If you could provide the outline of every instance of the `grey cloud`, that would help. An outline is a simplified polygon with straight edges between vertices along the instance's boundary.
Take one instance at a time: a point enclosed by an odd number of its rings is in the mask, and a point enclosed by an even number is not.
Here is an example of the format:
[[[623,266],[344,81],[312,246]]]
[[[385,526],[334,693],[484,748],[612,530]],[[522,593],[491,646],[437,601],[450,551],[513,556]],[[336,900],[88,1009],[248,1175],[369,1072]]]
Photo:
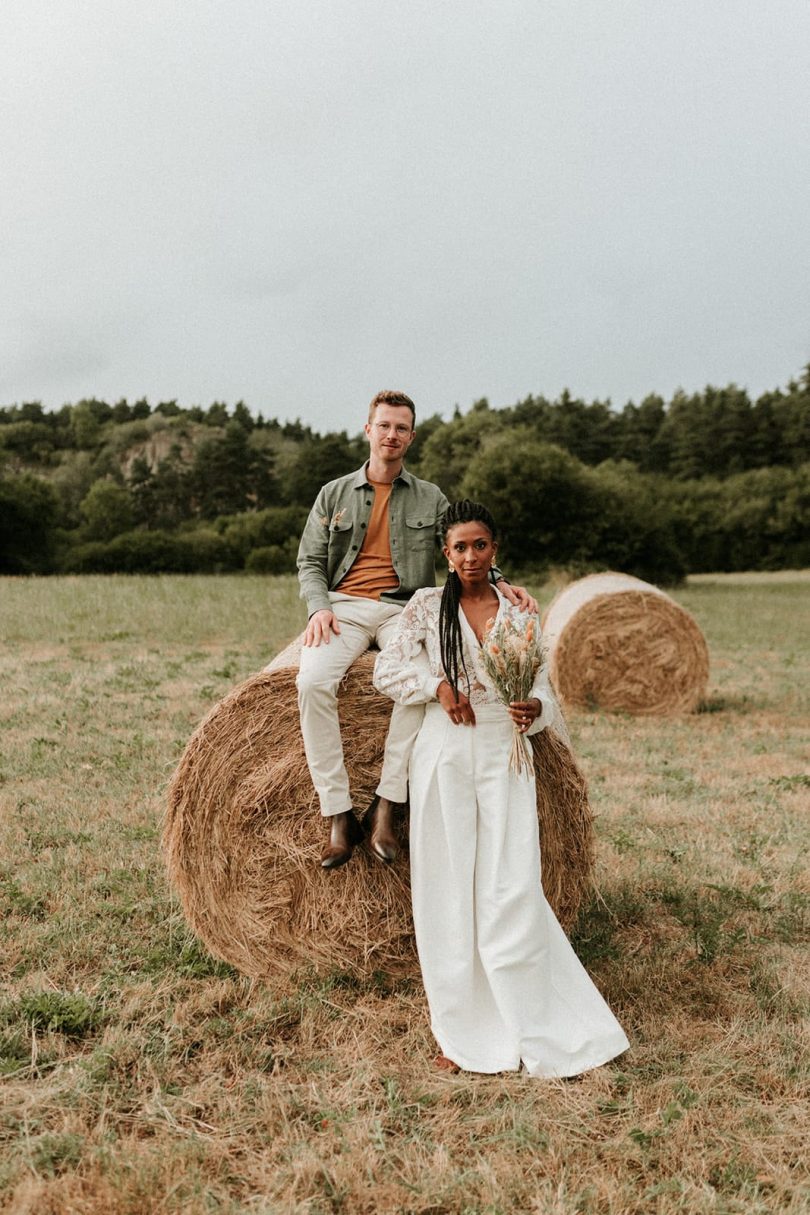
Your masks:
[[[4,243],[0,295],[3,396],[45,398],[50,405],[86,393],[200,401],[243,398],[265,412],[353,429],[365,401],[381,383],[408,386],[430,410],[488,395],[496,403],[562,388],[615,400],[736,378],[757,392],[794,374],[807,356],[808,169],[801,155],[810,78],[810,11],[802,0],[766,6],[586,0],[507,0],[497,5],[381,5],[375,0],[328,6],[314,0],[236,0],[228,6],[179,0],[115,0],[98,7],[76,0],[6,0],[0,12],[0,153],[5,169],[0,214]]]

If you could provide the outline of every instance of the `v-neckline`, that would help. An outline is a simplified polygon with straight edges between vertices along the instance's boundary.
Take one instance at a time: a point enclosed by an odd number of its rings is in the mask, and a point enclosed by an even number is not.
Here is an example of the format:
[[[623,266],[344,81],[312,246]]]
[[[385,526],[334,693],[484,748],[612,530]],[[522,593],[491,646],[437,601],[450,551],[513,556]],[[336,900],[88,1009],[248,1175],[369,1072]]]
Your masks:
[[[482,644],[477,635],[465,612],[461,603],[459,603],[458,611],[463,633],[466,632],[469,641],[472,641],[474,651],[480,648]],[[494,617],[497,622],[502,610],[504,599],[497,589],[494,587],[497,598],[497,610]]]

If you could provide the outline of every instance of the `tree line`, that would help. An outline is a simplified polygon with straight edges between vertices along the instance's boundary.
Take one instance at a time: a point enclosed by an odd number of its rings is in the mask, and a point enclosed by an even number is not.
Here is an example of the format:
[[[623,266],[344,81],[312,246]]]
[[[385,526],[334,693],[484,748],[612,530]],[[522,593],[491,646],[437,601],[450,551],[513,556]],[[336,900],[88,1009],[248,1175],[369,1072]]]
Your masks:
[[[735,385],[694,394],[676,393],[669,402],[656,395],[614,411],[606,401],[585,402],[565,392],[555,401],[537,395],[496,410],[483,398],[445,422],[438,413],[419,420],[407,467],[442,486],[449,497],[472,496],[487,501],[502,524],[504,553],[512,568],[536,569],[555,564],[581,571],[608,566],[664,583],[698,570],[773,569],[810,563],[810,365],[797,380],[753,400]],[[368,449],[363,434],[319,433],[298,421],[284,423],[253,414],[243,402],[182,409],[175,401],[157,403],[86,399],[49,412],[36,401],[0,409],[0,572],[11,573],[234,570],[281,572],[293,569],[299,533],[319,486],[361,465]]]

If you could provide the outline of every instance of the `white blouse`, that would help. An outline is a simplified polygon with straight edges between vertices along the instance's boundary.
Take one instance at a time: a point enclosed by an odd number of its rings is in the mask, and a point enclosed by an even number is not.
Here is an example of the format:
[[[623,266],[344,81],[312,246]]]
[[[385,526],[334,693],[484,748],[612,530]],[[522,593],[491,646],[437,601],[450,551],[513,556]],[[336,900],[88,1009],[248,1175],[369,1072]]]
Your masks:
[[[439,617],[442,589],[433,587],[417,590],[400,614],[396,633],[377,657],[373,675],[374,688],[401,704],[412,705],[436,701],[438,685],[446,678],[440,655]],[[463,668],[460,672],[460,691],[466,692],[472,706],[502,702],[483,665],[480,646],[463,610],[459,609],[463,656],[470,687],[465,686]],[[547,662],[539,668],[529,697],[540,700],[541,711],[526,733],[534,734],[555,720],[560,711],[548,680]],[[497,622],[507,616],[517,619],[526,617],[495,589],[499,600]]]

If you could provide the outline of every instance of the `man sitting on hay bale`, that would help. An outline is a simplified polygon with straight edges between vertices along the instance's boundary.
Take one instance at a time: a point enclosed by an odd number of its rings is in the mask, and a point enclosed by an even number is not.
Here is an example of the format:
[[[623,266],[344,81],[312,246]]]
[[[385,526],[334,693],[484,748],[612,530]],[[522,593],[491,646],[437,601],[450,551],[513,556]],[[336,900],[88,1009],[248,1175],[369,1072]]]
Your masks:
[[[442,541],[439,523],[449,503],[438,486],[410,475],[402,463],[415,436],[415,405],[403,392],[381,391],[373,398],[364,430],[369,442],[369,461],[360,469],[322,487],[305,526],[298,553],[299,578],[309,617],[303,641],[297,682],[301,727],[308,766],[323,816],[330,819],[330,835],[320,863],[329,870],[347,863],[363,834],[352,808],[337,711],[337,688],[353,661],[375,641],[381,648],[393,634],[399,613],[417,589],[435,585],[435,544]],[[396,858],[398,846],[394,826],[395,807],[406,800],[409,753],[422,720],[423,706],[394,705],[379,784],[367,818],[373,854],[388,864]],[[495,567],[491,575],[509,603],[535,613],[538,605],[523,587],[510,587]]]

